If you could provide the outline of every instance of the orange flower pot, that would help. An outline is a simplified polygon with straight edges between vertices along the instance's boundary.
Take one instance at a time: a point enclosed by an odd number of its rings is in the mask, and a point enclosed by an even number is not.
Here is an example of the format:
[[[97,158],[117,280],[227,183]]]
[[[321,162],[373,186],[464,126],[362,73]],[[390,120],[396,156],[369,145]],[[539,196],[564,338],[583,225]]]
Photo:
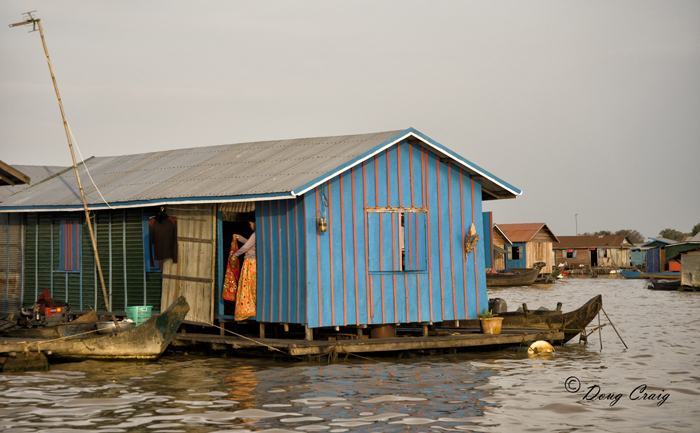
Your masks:
[[[502,325],[503,317],[494,317],[490,318],[479,318],[480,322],[481,330],[483,334],[500,334]]]

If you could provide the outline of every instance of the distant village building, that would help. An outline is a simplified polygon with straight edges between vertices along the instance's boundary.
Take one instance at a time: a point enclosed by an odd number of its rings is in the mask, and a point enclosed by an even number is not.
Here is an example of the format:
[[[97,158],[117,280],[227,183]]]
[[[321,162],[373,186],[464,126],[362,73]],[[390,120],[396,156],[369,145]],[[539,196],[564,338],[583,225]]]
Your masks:
[[[559,241],[557,238],[547,226],[545,223],[523,223],[519,224],[497,224],[494,228],[494,233],[497,232],[502,235],[503,245],[499,245],[507,251],[504,258],[505,268],[532,268],[536,262],[542,262],[546,264],[541,270],[542,273],[551,273],[554,264],[553,249],[553,244]]]
[[[121,313],[128,306],[149,305],[156,313],[182,293],[192,307],[186,320],[203,324],[235,319],[221,295],[234,233],[248,238],[247,217],[254,216],[257,247],[257,310],[252,320],[262,323],[300,324],[310,328],[447,321],[474,318],[487,304],[485,277],[485,232],[482,201],[517,197],[521,191],[416,130],[410,129],[378,133],[223,145],[89,159],[85,162],[100,192],[88,180],[83,163],[79,167],[96,234],[100,260],[112,310]],[[73,169],[13,195],[0,204],[0,215],[17,215],[22,223],[21,256],[25,266],[22,288],[24,305],[31,305],[46,287],[56,299],[68,302],[74,310],[105,309],[94,256]],[[176,260],[153,261],[149,226],[161,211],[173,219],[177,235]]]
[[[494,270],[502,270],[506,269],[506,256],[508,253],[507,247],[513,244],[513,243],[498,225],[492,224],[492,241],[493,259],[491,268]]]
[[[578,267],[582,265],[594,267],[629,267],[631,262],[631,249],[633,245],[625,235],[608,235],[604,236],[559,236],[559,242],[552,245],[556,255],[556,264],[565,264],[569,267]]]
[[[669,270],[668,262],[666,258],[665,246],[672,245],[678,243],[677,241],[670,239],[658,237],[660,238],[652,238],[647,242],[643,244],[640,248],[645,251],[645,268],[646,272],[653,273],[663,272]]]

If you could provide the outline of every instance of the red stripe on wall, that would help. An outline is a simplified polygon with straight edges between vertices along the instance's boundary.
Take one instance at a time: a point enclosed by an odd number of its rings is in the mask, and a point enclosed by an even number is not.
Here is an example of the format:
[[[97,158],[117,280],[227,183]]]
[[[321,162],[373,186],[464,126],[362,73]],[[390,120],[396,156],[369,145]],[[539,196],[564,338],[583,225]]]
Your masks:
[[[274,287],[273,282],[273,270],[272,247],[271,243],[272,239],[271,235],[272,225],[271,215],[272,213],[272,202],[268,202],[268,210],[270,218],[270,222],[268,226],[269,231],[270,253],[270,259],[269,263],[270,267],[270,283],[271,281],[270,290],[270,312],[269,321],[272,322],[273,294]],[[264,307],[263,309],[263,316],[264,314]]]
[[[290,252],[289,229],[289,204],[290,200],[285,200],[285,216],[286,234],[287,264],[287,315],[286,322],[289,322],[291,317],[291,277],[291,261]]]
[[[321,268],[320,259],[321,255],[320,246],[320,232],[316,229],[317,243],[317,261],[318,283],[318,295],[319,309],[318,313],[319,319],[319,327],[323,326],[322,325],[322,305],[321,298],[322,294],[321,279]],[[318,187],[316,187],[316,213],[317,221],[320,216],[319,210]]]
[[[476,297],[476,301],[477,313],[480,309],[479,304],[479,288],[478,273],[477,258],[476,249],[473,250],[475,273]],[[472,212],[472,220],[475,224],[475,207],[474,202],[475,204],[474,193],[474,180],[470,178],[471,182],[471,190]]]
[[[332,210],[331,206],[332,200],[331,182],[329,179],[328,184],[328,228],[330,249],[329,253],[330,263],[330,281],[331,301],[332,325],[336,324],[335,312],[334,293],[333,258],[333,241],[332,218]]]
[[[264,270],[265,269],[265,261],[264,246],[266,245],[265,232],[265,219],[264,206],[261,205],[260,212],[260,227],[256,227],[256,231],[259,231],[261,235],[260,244],[260,252],[261,250],[260,259],[261,259],[260,268]],[[262,286],[261,284],[262,292],[262,305],[264,306],[265,280],[265,276],[264,271],[261,274]],[[262,308],[261,311],[264,317],[264,308]]]
[[[452,277],[453,303],[452,301],[454,318],[456,321],[457,315],[456,296],[456,292],[454,272],[454,262],[453,255],[454,257],[453,234],[452,216],[451,175],[451,164],[449,163],[447,164],[448,170],[448,189],[449,221],[450,252],[450,261]]]
[[[366,207],[367,209],[367,199],[366,176],[365,163],[364,160],[362,164],[363,170],[363,181],[364,219],[365,248],[365,254],[366,286],[368,303],[367,307],[369,317],[374,317],[373,304],[372,281],[369,276],[368,239],[367,228],[368,230]]]
[[[399,207],[402,207],[402,194],[403,190],[402,185],[401,171],[400,144],[397,147],[398,182],[399,194]],[[407,295],[408,291],[408,275],[404,273],[404,285],[406,305],[406,321],[409,322],[409,315],[410,317],[409,308],[409,304]],[[407,246],[405,242],[406,225],[406,221],[404,219],[404,251],[403,255],[400,255],[398,259],[402,261],[399,268],[405,271],[407,269],[403,269],[405,262],[406,252]],[[395,306],[396,304],[396,293],[395,295]],[[400,225],[400,218],[399,223]]]
[[[463,266],[462,266],[464,277],[464,285],[465,307],[465,317],[468,318],[468,299],[467,276],[466,268],[467,260],[467,253],[462,246]],[[463,231],[467,232],[466,231],[465,221],[464,216],[463,191],[463,173],[460,168],[460,202],[461,216]]]
[[[410,171],[411,193],[411,206],[415,208],[414,185],[414,181],[413,183],[414,175],[412,153],[413,144],[409,144],[409,161]],[[416,275],[417,291],[417,299],[418,321],[421,322],[421,308],[420,285],[420,275]],[[416,249],[415,253],[416,257],[416,270],[420,269],[419,268],[419,239],[418,232],[419,234],[418,223],[418,218],[416,215]]]
[[[353,238],[354,271],[355,293],[355,300],[356,322],[359,326],[360,323],[359,310],[359,295],[358,291],[357,268],[357,237],[356,233],[355,198],[355,167],[351,168],[352,202],[352,216]]]
[[[345,226],[344,219],[344,205],[343,182],[342,175],[339,176],[340,187],[341,229],[341,239],[342,257],[343,265],[342,263],[343,285],[343,309],[344,325],[347,325],[347,305],[346,282],[347,277],[345,264],[346,263],[345,254],[345,235],[344,230]]]
[[[281,225],[280,221],[281,217],[279,199],[277,202],[277,210],[278,214],[277,219],[278,241],[278,262],[279,270],[278,272],[279,276],[278,299],[278,317],[277,321],[281,323],[282,303],[282,258],[281,254],[282,250],[281,245]]]
[[[436,168],[437,190],[437,199],[438,205],[437,209],[438,217],[438,239],[439,255],[438,253],[439,264],[440,288],[442,304],[442,319],[445,320],[445,307],[443,275],[442,258],[442,239],[441,216],[441,212],[440,171],[440,161],[438,157],[436,160]]]
[[[298,200],[296,197],[294,200],[294,210],[293,208],[294,216],[295,244],[296,280],[296,303],[295,322],[299,323],[299,266],[300,268],[299,261],[298,238],[299,237],[297,215]]]
[[[305,210],[306,206],[304,204],[302,207],[303,222],[304,244],[306,250],[307,229],[306,226],[307,223]],[[305,323],[308,323],[308,301],[307,303],[308,296],[306,288],[306,281],[302,282],[305,288],[304,292],[305,296],[304,302],[305,316]],[[308,278],[308,274],[305,268],[304,276],[306,280]],[[306,267],[306,258],[304,258],[303,263],[304,267]],[[301,201],[304,202],[305,198]]]
[[[430,321],[434,320],[433,308],[432,281],[432,261],[430,252],[431,248],[431,238],[430,217],[429,194],[428,190],[429,186],[428,161],[428,156],[425,149],[421,148],[422,158],[422,169],[425,182],[423,190],[425,195],[424,203],[428,210],[427,217],[427,238],[428,244],[426,253],[428,257],[429,292],[430,317]]]
[[[379,253],[380,271],[384,270],[383,269],[383,244],[382,227],[383,219],[381,214],[379,214]],[[376,155],[375,157],[375,202],[378,207],[379,203],[379,194],[378,171],[378,159]],[[382,323],[386,324],[385,315],[384,283],[384,277],[383,273],[380,277],[381,287],[380,287],[382,306]],[[388,178],[388,172],[387,175]],[[388,203],[388,197],[387,200]]]
[[[391,213],[392,227],[392,266],[396,272],[396,245],[397,247],[396,238],[396,221],[398,214],[396,213]],[[393,288],[394,310],[394,322],[398,321],[397,320],[397,311],[396,280],[396,274],[392,274],[393,284]]]

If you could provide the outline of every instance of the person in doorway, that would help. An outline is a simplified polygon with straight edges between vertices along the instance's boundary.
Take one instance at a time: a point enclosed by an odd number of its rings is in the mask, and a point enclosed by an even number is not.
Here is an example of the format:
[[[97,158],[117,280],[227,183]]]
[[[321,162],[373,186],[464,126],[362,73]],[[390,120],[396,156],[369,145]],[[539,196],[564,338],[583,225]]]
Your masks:
[[[236,298],[236,302],[234,320],[243,320],[256,316],[257,288],[257,280],[255,222],[249,221],[250,227],[253,232],[248,239],[235,233],[233,237],[235,241],[239,241],[245,244],[234,253],[235,257],[243,255],[244,259],[238,283],[238,292]]]

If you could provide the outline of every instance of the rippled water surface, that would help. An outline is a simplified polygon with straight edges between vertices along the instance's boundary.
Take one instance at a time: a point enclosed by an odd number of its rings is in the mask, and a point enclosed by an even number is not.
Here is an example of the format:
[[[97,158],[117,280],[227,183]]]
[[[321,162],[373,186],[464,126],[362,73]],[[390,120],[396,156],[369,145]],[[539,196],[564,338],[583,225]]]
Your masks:
[[[562,300],[565,311],[576,308],[596,294],[603,293],[604,308],[630,349],[626,350],[609,324],[602,331],[602,351],[597,333],[591,336],[587,347],[577,344],[578,338],[545,358],[511,350],[414,358],[347,361],[332,365],[235,358],[208,358],[169,354],[154,363],[86,362],[54,365],[50,372],[0,375],[0,432],[189,432],[252,431],[283,432],[523,431],[697,431],[700,418],[700,317],[700,293],[657,292],[646,290],[642,280],[600,279],[573,279],[552,285],[490,290],[490,297],[503,297],[511,310],[526,301],[529,308],[552,307]]]

